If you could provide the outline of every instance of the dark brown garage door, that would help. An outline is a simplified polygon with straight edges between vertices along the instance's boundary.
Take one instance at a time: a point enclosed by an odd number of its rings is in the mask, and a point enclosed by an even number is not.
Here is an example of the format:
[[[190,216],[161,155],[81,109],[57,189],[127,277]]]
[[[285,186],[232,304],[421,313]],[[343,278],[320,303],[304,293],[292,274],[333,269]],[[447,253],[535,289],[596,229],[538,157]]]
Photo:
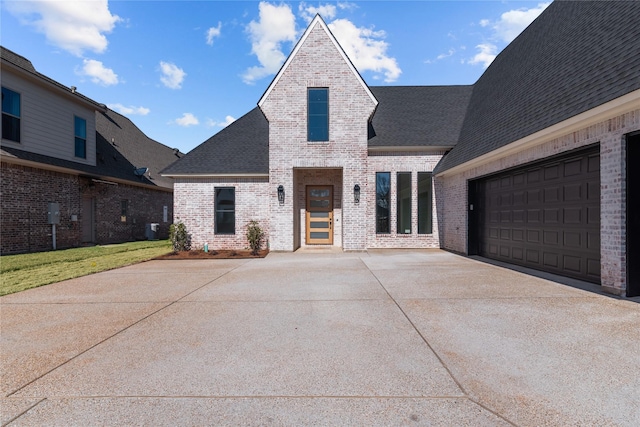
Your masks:
[[[600,175],[599,146],[551,159],[470,182],[470,237],[469,250],[485,257],[598,283],[600,282]]]

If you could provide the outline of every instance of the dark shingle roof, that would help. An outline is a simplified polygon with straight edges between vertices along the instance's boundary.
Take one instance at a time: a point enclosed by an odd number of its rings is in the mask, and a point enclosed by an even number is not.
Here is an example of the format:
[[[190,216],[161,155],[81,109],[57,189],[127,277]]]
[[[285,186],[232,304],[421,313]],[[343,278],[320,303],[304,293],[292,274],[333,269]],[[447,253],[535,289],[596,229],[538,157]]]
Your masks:
[[[37,72],[34,67],[30,60],[0,45],[0,57],[5,60],[23,69],[32,73],[36,74]]]
[[[257,107],[252,110],[191,151],[187,155],[161,172],[167,175],[194,174],[269,174],[269,143],[268,122],[260,109]]]
[[[452,147],[457,143],[464,117],[472,91],[472,86],[375,86],[370,88],[379,103],[371,123],[368,143],[369,147],[436,146]]]
[[[96,112],[96,167],[97,173],[122,179],[169,188],[173,188],[173,180],[160,175],[160,171],[170,165],[184,155],[178,151],[166,146],[146,136],[130,119],[108,109],[105,113]],[[133,174],[133,170],[137,168],[148,168],[148,173],[143,177],[139,177]]]
[[[525,31],[503,50],[475,84],[461,133],[459,142],[437,167],[435,172],[441,172],[489,152],[640,88],[640,1],[556,1],[547,8]]]

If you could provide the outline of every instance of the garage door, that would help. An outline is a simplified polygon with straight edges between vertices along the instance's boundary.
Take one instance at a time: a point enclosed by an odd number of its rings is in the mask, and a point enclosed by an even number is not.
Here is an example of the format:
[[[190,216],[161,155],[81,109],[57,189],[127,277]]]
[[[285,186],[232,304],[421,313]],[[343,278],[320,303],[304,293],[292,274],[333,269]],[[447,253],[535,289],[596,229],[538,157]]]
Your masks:
[[[599,147],[592,148],[551,159],[484,178],[470,183],[470,251],[485,257],[596,283],[600,282],[600,170]]]

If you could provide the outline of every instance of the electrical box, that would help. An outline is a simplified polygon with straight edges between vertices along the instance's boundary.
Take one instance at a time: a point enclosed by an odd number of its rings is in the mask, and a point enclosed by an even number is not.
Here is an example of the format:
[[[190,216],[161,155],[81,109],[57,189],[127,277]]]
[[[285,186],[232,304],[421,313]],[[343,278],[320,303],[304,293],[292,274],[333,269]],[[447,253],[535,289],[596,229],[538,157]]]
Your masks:
[[[60,224],[60,210],[59,203],[48,203],[48,224]]]

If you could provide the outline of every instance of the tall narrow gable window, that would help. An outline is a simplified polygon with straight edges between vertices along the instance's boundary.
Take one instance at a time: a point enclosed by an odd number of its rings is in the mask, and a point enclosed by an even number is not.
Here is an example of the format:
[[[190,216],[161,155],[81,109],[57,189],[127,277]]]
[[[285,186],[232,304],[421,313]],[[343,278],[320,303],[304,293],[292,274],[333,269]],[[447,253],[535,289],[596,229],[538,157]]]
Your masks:
[[[20,142],[20,115],[21,109],[20,102],[21,104],[20,94],[19,94],[2,86],[2,139],[10,140],[16,142]]]
[[[329,115],[328,88],[308,88],[308,141],[329,141]]]
[[[235,187],[215,187],[215,234],[235,234]]]
[[[75,157],[82,158],[86,158],[86,120],[76,116],[74,116],[74,124],[75,146]]]

